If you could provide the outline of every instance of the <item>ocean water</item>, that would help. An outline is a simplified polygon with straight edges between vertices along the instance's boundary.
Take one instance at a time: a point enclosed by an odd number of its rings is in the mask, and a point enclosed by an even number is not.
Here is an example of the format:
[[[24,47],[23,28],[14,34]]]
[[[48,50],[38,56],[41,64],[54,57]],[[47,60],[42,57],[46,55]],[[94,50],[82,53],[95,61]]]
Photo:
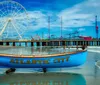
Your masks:
[[[47,69],[47,73],[44,74],[40,68],[34,69],[36,68],[31,68],[25,69],[27,68],[21,69],[23,68],[16,69],[16,72],[12,74],[7,75],[4,73],[7,68],[0,68],[0,85],[100,85],[100,70],[99,66],[96,65],[96,61],[97,63],[100,59],[100,47],[88,47],[87,50],[88,50],[87,61],[82,66],[66,68],[51,68]],[[75,52],[75,49],[71,49],[74,50]],[[62,48],[59,49],[62,50]],[[1,48],[0,51],[1,53]],[[47,53],[46,50],[45,52]],[[67,48],[66,50],[68,50]],[[58,50],[57,52],[59,52]],[[16,52],[16,49],[15,50]]]

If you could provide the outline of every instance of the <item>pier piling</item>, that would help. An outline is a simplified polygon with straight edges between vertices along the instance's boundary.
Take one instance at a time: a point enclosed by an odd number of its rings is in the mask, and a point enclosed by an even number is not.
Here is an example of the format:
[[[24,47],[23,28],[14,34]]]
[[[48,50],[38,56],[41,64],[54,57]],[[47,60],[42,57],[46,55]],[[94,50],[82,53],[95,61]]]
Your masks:
[[[31,42],[31,47],[35,45],[33,44],[35,43]]]
[[[9,42],[6,42],[6,45],[9,46]]]
[[[13,46],[15,46],[15,42],[13,42]]]
[[[0,45],[3,45],[3,42],[0,42]]]

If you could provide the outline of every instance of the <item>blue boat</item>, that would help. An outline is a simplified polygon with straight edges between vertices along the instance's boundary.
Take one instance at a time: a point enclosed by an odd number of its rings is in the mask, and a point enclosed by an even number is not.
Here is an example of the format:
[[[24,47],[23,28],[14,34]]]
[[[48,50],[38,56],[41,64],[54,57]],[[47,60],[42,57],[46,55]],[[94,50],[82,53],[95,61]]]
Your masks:
[[[13,68],[9,71],[14,70],[16,69],[13,69],[14,68],[43,68],[44,73],[46,70],[46,68],[58,68],[71,67],[78,66],[84,64],[86,60],[87,56],[87,50],[77,50],[79,51],[68,52],[54,53],[42,55],[37,54],[39,55],[22,55],[8,54],[10,53],[6,54],[8,53],[4,54],[0,53],[0,67],[4,68]],[[9,47],[8,49],[10,50]]]
[[[85,63],[87,55],[87,51],[86,50],[84,51],[73,52],[65,53],[57,54],[45,55],[44,57],[36,56],[38,57],[30,56],[22,56],[20,57],[12,55],[6,54],[0,54],[0,66],[3,66],[9,68],[54,68],[69,67],[83,65],[81,64]]]

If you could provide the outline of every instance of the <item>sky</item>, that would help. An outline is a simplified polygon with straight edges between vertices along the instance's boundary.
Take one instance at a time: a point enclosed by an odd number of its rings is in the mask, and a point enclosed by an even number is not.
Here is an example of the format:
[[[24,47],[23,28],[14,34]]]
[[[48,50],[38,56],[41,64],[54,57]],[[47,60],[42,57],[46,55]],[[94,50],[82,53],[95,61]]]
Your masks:
[[[60,37],[61,35],[61,16],[62,18],[62,36],[64,37],[68,37],[68,34],[77,31],[79,32],[79,35],[85,36],[89,36],[96,37],[95,22],[95,18],[96,14],[98,16],[97,18],[99,30],[100,28],[100,0],[13,0],[19,3],[25,8],[26,12],[20,11],[23,13],[16,13],[17,15],[17,19],[20,18],[17,25],[20,26],[21,32],[25,29],[25,31],[23,35],[23,37],[29,38],[34,37],[36,37],[37,34],[42,37],[45,38],[49,36],[48,27],[49,29],[48,20],[48,15],[50,18],[50,35],[56,37]],[[99,31],[99,38],[100,36],[100,30],[97,31]],[[26,27],[24,24],[26,24],[27,22],[27,26]],[[5,0],[0,0],[0,1],[4,1]],[[23,24],[22,23],[23,21],[25,23]],[[23,20],[20,20],[22,19],[23,17]],[[28,15],[28,20],[27,18]],[[27,11],[27,15],[26,13]],[[17,22],[16,20],[16,24]]]

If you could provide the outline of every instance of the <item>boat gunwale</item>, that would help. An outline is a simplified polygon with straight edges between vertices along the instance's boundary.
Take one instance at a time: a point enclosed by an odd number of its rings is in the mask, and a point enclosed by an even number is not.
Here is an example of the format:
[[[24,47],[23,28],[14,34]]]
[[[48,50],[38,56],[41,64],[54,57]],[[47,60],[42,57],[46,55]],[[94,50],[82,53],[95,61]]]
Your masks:
[[[0,54],[0,58],[2,55],[2,57],[6,57],[19,58],[48,58],[52,57],[63,56],[69,54],[67,55],[75,54],[83,52],[86,52],[88,50],[78,50],[80,51],[70,52],[66,52],[57,54],[53,54],[43,55],[44,56],[40,55],[30,55],[32,56],[26,55],[19,55],[7,54]]]

